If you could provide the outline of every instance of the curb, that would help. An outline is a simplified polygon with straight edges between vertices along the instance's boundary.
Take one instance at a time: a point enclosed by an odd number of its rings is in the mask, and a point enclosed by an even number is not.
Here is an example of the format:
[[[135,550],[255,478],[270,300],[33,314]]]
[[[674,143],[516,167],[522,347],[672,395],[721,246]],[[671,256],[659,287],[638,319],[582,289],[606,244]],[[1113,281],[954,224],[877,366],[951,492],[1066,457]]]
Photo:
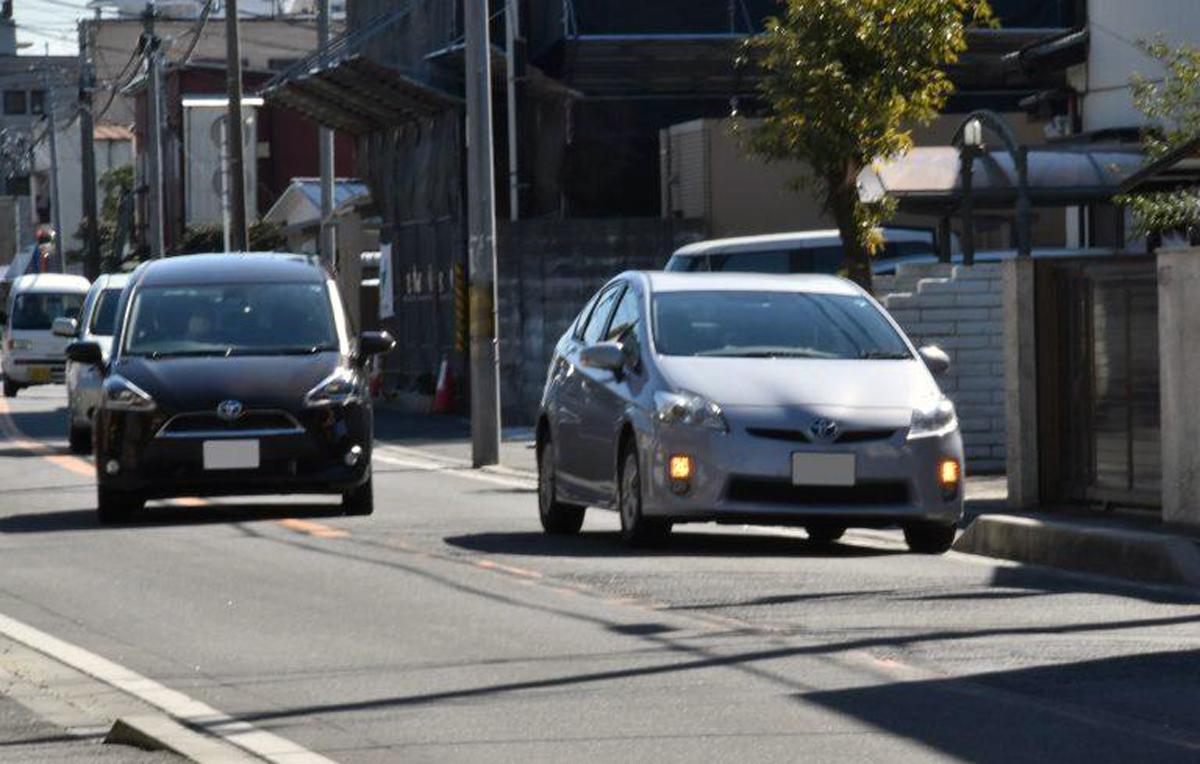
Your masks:
[[[984,515],[975,519],[953,544],[954,551],[1073,571],[1125,579],[1152,584],[1179,585],[1200,588],[1200,546],[1190,539],[1165,534],[1006,515]]]
[[[245,753],[240,749],[219,739],[195,731],[164,715],[144,715],[118,718],[104,739],[105,744],[126,745],[149,751],[169,751],[198,764],[237,764],[263,761]]]

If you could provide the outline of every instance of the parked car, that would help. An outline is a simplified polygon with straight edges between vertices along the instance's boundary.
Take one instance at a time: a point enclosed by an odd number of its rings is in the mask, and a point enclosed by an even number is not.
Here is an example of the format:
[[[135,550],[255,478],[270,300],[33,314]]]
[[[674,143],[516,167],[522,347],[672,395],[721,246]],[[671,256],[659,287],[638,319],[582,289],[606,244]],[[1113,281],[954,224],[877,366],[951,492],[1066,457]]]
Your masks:
[[[1031,256],[1036,259],[1049,258],[1072,258],[1103,257],[1117,255],[1117,250],[1109,248],[1036,248],[1031,251]],[[932,264],[940,261],[936,255],[911,255],[873,261],[873,274],[878,275],[893,275],[898,267],[909,264]],[[993,264],[1017,258],[1017,252],[1013,249],[976,251],[974,258],[975,264]],[[950,257],[950,264],[961,265],[964,258],[960,251]]]
[[[78,319],[67,317],[56,319],[53,325],[53,333],[68,340],[94,341],[100,346],[103,362],[108,360],[119,300],[129,277],[125,274],[102,274],[92,285],[85,299]],[[67,413],[70,451],[79,454],[91,453],[92,421],[99,403],[101,377],[99,365],[83,364],[67,360],[65,376],[68,400]]]
[[[65,370],[65,349],[69,341],[52,333],[54,320],[62,317],[77,318],[90,285],[84,277],[50,273],[20,276],[13,282],[3,318],[4,328],[2,371],[4,375],[3,392],[5,397],[15,397],[20,389],[28,386],[63,382]]]
[[[950,366],[946,354],[935,348],[916,349],[885,311],[861,288],[839,277],[627,272],[613,280],[591,299],[554,350],[537,427],[538,494],[541,523],[547,533],[577,533],[587,506],[617,509],[623,537],[633,545],[663,541],[676,523],[701,522],[803,526],[816,543],[837,540],[849,526],[901,525],[911,550],[938,554],[950,547],[963,507],[963,448],[955,410],[933,377]]]
[[[361,515],[373,512],[371,468],[372,410],[364,368],[372,355],[390,350],[395,343],[385,332],[348,336],[349,322],[333,277],[312,258],[297,255],[241,254],[176,257],[147,263],[133,273],[121,297],[108,362],[98,341],[77,341],[67,349],[72,362],[97,365],[103,378],[94,439],[100,522],[128,521],[148,499],[185,496],[323,493],[341,494],[344,513]]]
[[[665,267],[667,271],[701,272],[718,271],[780,273],[814,273],[837,274],[844,265],[844,253],[839,232],[831,229],[709,240],[686,245],[675,251]],[[936,261],[935,233],[928,229],[893,227],[880,228],[885,243],[874,261],[878,265],[898,258],[924,256]]]

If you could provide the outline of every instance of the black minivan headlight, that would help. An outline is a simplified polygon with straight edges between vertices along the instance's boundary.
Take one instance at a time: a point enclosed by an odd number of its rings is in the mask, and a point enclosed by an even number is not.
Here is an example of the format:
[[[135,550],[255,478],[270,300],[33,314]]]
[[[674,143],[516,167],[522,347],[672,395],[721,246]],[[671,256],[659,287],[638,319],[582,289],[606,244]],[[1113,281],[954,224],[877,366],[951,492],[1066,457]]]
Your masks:
[[[150,412],[156,410],[156,403],[150,395],[128,379],[114,374],[103,383],[103,406],[109,410],[124,411]]]
[[[364,393],[361,376],[350,369],[342,367],[338,369],[319,383],[305,395],[304,402],[305,406],[312,408],[345,405],[364,402]]]

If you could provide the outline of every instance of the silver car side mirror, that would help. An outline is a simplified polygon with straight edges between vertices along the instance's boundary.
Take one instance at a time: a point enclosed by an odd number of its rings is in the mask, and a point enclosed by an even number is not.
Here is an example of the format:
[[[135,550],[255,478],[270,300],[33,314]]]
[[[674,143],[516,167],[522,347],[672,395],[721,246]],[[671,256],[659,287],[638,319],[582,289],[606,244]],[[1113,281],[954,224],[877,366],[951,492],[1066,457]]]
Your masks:
[[[624,369],[627,360],[624,348],[617,342],[602,342],[584,348],[580,354],[580,363],[586,367],[618,372]]]
[[[51,331],[55,336],[67,338],[73,338],[77,336],[78,330],[78,323],[76,319],[68,317],[60,317],[53,320]]]
[[[931,373],[936,376],[942,375],[949,371],[951,364],[951,360],[947,353],[938,347],[930,345],[919,348],[918,352],[924,362]]]

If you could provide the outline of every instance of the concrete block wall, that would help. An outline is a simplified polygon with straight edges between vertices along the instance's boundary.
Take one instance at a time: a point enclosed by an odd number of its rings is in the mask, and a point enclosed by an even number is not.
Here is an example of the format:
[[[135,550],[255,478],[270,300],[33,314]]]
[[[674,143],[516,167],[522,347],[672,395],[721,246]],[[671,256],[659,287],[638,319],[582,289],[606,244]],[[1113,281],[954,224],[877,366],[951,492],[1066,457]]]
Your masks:
[[[951,356],[951,370],[937,380],[956,406],[964,439],[968,470],[976,474],[1004,472],[1006,451],[1003,284],[1003,273],[1000,264],[986,264],[969,267],[934,264],[900,266],[894,276],[876,278],[876,296],[918,345],[938,345]]]

